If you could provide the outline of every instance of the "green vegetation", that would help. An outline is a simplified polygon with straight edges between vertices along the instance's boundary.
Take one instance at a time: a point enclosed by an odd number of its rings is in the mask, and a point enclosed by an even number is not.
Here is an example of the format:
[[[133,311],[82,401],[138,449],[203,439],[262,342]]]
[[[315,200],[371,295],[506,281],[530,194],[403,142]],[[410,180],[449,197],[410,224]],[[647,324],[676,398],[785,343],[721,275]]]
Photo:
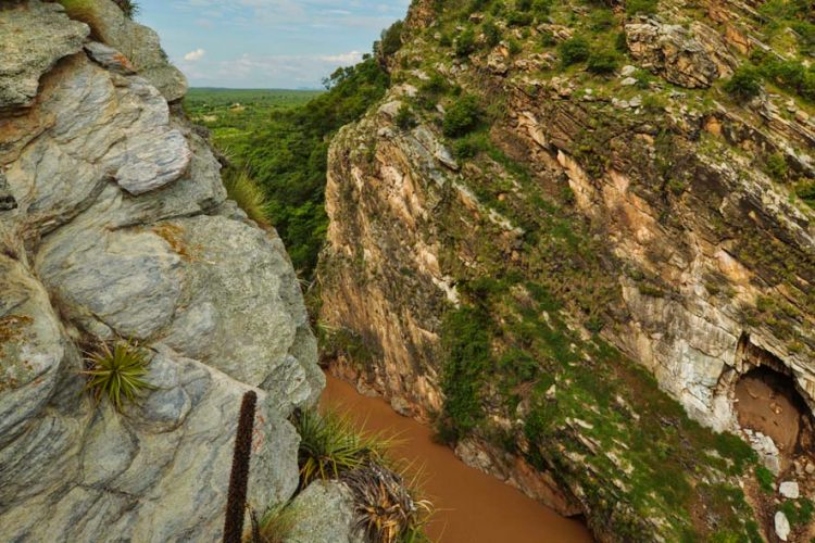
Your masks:
[[[815,513],[815,506],[812,501],[806,498],[800,498],[794,500],[790,499],[783,502],[779,508],[786,516],[789,521],[791,526],[796,526],[805,525],[811,522],[813,518],[813,513]]]
[[[127,18],[132,19],[138,14],[140,9],[137,3],[131,0],[113,0],[115,4],[119,7]]]
[[[590,46],[587,40],[581,37],[575,37],[561,43],[558,49],[560,54],[561,63],[565,67],[586,61],[590,55]]]
[[[237,172],[244,172],[253,179],[265,195],[267,216],[283,240],[295,267],[305,278],[310,278],[316,265],[318,253],[324,241],[327,224],[324,206],[328,144],[331,136],[341,127],[359,118],[373,103],[381,98],[390,80],[374,58],[370,57],[355,66],[337,69],[326,81],[328,91],[324,93],[287,91],[192,91],[185,100],[186,109],[193,119],[212,129],[214,144],[226,154]]]
[[[658,10],[658,0],[626,0],[625,5],[626,13],[630,15],[644,14],[649,15],[656,14]]]
[[[342,480],[351,488],[354,495],[357,523],[363,530],[367,541],[374,543],[416,543],[428,541],[422,530],[424,524],[431,511],[431,504],[427,500],[415,500],[413,493],[400,475],[387,467],[375,465],[366,465],[361,469],[357,469],[348,473]]]
[[[417,498],[414,483],[406,483],[402,475],[390,467],[386,452],[390,445],[389,439],[381,435],[370,435],[355,430],[349,419],[329,410],[321,414],[314,411],[305,411],[297,414],[293,421],[301,439],[298,456],[302,489],[315,479],[340,479],[350,487],[354,495],[355,511],[358,526],[362,527],[369,542],[376,543],[422,543],[427,541],[422,529],[431,510],[431,503]]]
[[[618,55],[612,51],[606,50],[601,50],[597,51],[592,51],[588,58],[587,69],[590,72],[601,75],[606,75],[613,74],[619,64]]]
[[[775,477],[770,470],[763,466],[757,466],[755,470],[756,478],[762,491],[768,494],[774,493],[775,489]]]
[[[394,23],[387,29],[382,31],[378,49],[378,52],[385,57],[390,57],[398,51],[402,45],[402,34],[404,25],[402,21],[400,20]]]
[[[90,392],[98,403],[105,396],[116,410],[121,412],[126,402],[133,402],[146,391],[156,389],[144,379],[149,361],[147,352],[136,344],[125,340],[116,340],[112,346],[106,342],[100,342],[94,351],[86,353],[87,368],[79,373],[89,377],[85,389]]]
[[[725,91],[737,100],[742,102],[750,100],[759,94],[761,90],[761,80],[759,72],[755,69],[749,66],[740,66],[735,72],[732,77],[725,82],[723,87]]]
[[[481,403],[483,395],[482,388],[489,372],[493,365],[490,352],[489,335],[490,318],[483,308],[464,307],[447,313],[443,327],[443,349],[445,353],[445,362],[442,373],[441,386],[445,394],[445,401],[442,415],[436,422],[437,431],[441,440],[447,443],[454,443],[472,431],[483,419],[484,413]]]
[[[448,109],[444,117],[442,128],[443,134],[448,137],[460,137],[474,130],[479,124],[481,113],[477,98],[471,95],[467,95],[455,101]]]
[[[265,195],[252,178],[244,171],[240,171],[230,170],[224,177],[224,185],[226,189],[228,197],[236,202],[241,209],[246,213],[248,217],[262,227],[268,227],[270,226],[266,211]]]
[[[300,471],[301,488],[305,488],[308,484],[317,479],[335,479],[346,473],[363,466],[369,462],[382,460],[387,441],[382,436],[365,436],[356,431],[348,418],[331,411],[321,414],[314,411],[304,411],[294,418],[294,424],[301,438],[298,456]]]
[[[288,540],[299,519],[299,513],[296,508],[289,504],[285,504],[269,508],[258,520],[253,513],[252,522],[253,526],[252,531],[244,535],[243,539],[243,543],[283,543]]]

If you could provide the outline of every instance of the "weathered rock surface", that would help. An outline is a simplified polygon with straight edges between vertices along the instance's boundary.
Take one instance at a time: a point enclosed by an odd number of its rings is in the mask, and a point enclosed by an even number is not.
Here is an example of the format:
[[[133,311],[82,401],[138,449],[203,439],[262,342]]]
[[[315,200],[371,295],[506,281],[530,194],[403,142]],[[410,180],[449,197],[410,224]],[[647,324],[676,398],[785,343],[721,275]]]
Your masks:
[[[161,47],[158,35],[154,30],[139,24],[124,16],[112,0],[94,0],[100,15],[99,39],[120,52],[163,96],[169,102],[180,100],[185,95],[187,88],[186,78],[178,69],[171,65]]]
[[[62,7],[57,4],[43,4],[35,1],[28,9],[13,7],[3,8],[3,24],[0,28],[0,98],[0,111],[29,106],[36,96],[40,77],[54,66],[58,60],[80,50],[89,32],[88,27],[82,23],[67,20],[61,13]],[[37,24],[31,24],[36,16]]]
[[[292,533],[285,539],[286,543],[363,543],[364,539],[355,526],[353,499],[351,491],[345,484],[335,481],[315,481],[300,494],[292,503],[297,518],[302,520],[296,526]]]
[[[804,420],[811,420],[815,397],[815,210],[796,197],[791,182],[814,183],[812,125],[789,97],[768,96],[764,105],[720,100],[717,88],[705,90],[746,60],[728,49],[725,30],[694,20],[699,15],[678,2],[656,20],[614,15],[625,27],[631,65],[623,70],[637,89],[580,71],[542,72],[533,61],[541,55],[539,39],[510,34],[518,42],[510,71],[496,70],[496,53],[484,47],[462,59],[453,49],[439,55],[427,1],[413,3],[408,31],[412,38],[389,64],[398,83],[361,121],[340,131],[330,148],[326,205],[330,221],[327,246],[321,258],[322,320],[335,334],[336,371],[382,394],[402,411],[426,419],[457,409],[467,439],[451,430],[459,455],[510,482],[529,475],[490,449],[498,446],[538,464],[522,487],[542,497],[546,486],[560,486],[567,498],[558,506],[568,512],[572,497],[582,504],[599,538],[615,539],[613,524],[631,517],[643,464],[625,439],[609,439],[607,419],[636,430],[651,416],[670,429],[677,421],[624,394],[636,378],[617,380],[610,391],[592,388],[612,362],[592,348],[569,361],[569,355],[600,338],[646,368],[692,418],[715,430],[741,432],[734,386],[752,370],[763,366],[785,377],[790,391],[800,395]],[[492,334],[481,351],[451,357],[452,333],[445,336],[444,315],[470,315],[486,312],[479,326]],[[444,139],[438,128],[460,95],[475,96],[490,126],[459,139]],[[635,516],[642,532],[669,541],[680,538],[671,516],[680,509],[663,503],[661,517],[651,505]],[[749,435],[762,460],[776,474],[786,469],[783,450],[756,427]],[[576,367],[586,368],[590,389],[575,409],[581,415],[555,422],[563,397],[575,393]],[[398,102],[410,105],[419,125],[405,130],[395,126],[393,113]],[[420,89],[432,76],[462,92],[434,95]],[[550,441],[535,450],[528,447],[537,424],[553,430]],[[527,364],[545,376],[531,377],[512,373]],[[447,160],[434,150],[454,147],[460,156]],[[487,351],[485,369],[465,363]],[[420,90],[413,102],[399,90],[410,85]],[[766,164],[774,159],[788,175],[773,174]],[[650,70],[659,77],[643,81],[636,68]],[[460,15],[447,10],[442,24],[454,23]],[[764,519],[764,534],[772,535],[771,519]],[[461,402],[444,412],[450,395]],[[681,93],[664,81],[695,90]],[[614,511],[591,516],[612,502]],[[591,31],[577,20],[575,33]],[[608,489],[614,497],[596,498]],[[719,3],[701,3],[712,11]]]
[[[249,504],[258,510],[289,500],[298,485],[296,432],[287,419],[293,408],[313,404],[324,384],[298,283],[279,238],[241,219],[226,202],[217,160],[184,119],[171,116],[166,99],[155,87],[156,79],[170,100],[183,95],[182,79],[156,75],[177,73],[160,59],[156,34],[125,19],[113,3],[99,0],[105,30],[125,41],[86,42],[87,27],[69,20],[55,5],[34,1],[0,10],[2,38],[0,112],[0,531],[4,540],[20,542],[59,541],[69,542],[132,541],[220,541],[239,409],[243,394],[252,388],[258,392],[249,488]],[[119,414],[104,399],[98,406],[83,390],[81,341],[116,337],[138,340],[152,355],[146,380],[155,387]],[[123,44],[132,48],[127,57],[120,53]]]
[[[686,29],[678,25],[664,25],[654,21],[629,24],[625,27],[626,37],[632,56],[640,62],[642,66],[661,74],[670,82],[686,88],[709,88],[720,74],[707,48]]]

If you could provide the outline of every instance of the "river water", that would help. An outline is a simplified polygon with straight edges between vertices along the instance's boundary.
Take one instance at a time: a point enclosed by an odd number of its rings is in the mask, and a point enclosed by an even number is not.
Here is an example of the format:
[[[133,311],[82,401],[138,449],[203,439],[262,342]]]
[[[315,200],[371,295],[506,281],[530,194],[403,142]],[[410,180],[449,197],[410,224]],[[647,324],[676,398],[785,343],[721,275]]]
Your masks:
[[[517,490],[478,470],[467,466],[455,457],[451,449],[433,442],[431,430],[415,421],[397,414],[381,398],[368,398],[357,393],[352,386],[329,375],[327,387],[322,398],[322,406],[329,406],[349,415],[359,426],[370,432],[397,436],[399,442],[392,447],[394,457],[404,458],[422,469],[421,481],[425,496],[434,503],[435,514],[426,530],[435,543],[592,543],[592,538],[586,527],[579,522],[562,517],[527,497]]]

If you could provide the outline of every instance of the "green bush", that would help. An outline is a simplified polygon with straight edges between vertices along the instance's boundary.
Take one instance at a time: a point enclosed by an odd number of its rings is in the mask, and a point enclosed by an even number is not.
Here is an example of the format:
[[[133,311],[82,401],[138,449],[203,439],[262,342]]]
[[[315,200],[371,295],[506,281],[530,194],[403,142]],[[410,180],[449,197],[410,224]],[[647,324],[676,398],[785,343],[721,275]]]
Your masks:
[[[609,9],[602,8],[604,9],[599,9],[593,10],[589,17],[589,28],[595,32],[603,32],[612,28],[615,24],[614,13]]]
[[[402,34],[404,25],[401,20],[398,20],[387,29],[382,31],[380,42],[380,51],[383,56],[389,57],[396,53],[402,46]]]
[[[139,13],[139,7],[136,3],[131,0],[113,0],[122,11],[128,19],[133,19],[134,16]]]
[[[591,52],[588,59],[587,68],[588,71],[596,74],[603,75],[614,73],[618,65],[618,57],[614,52],[605,50]]]
[[[618,52],[623,53],[627,53],[628,51],[627,37],[626,32],[622,31],[615,34],[615,48]]]
[[[658,9],[658,0],[626,0],[625,7],[626,13],[630,15],[643,14],[656,14]]]
[[[783,154],[779,152],[766,156],[764,167],[765,170],[768,175],[775,180],[779,181],[783,181],[787,179],[789,172],[789,168]]]
[[[759,73],[754,68],[747,66],[740,66],[730,79],[725,82],[723,88],[730,95],[739,101],[747,101],[753,98],[759,94],[761,90],[761,79]]]
[[[491,47],[495,47],[501,41],[501,36],[499,28],[491,21],[486,21],[482,28],[487,46]]]
[[[481,113],[476,97],[468,94],[457,101],[449,107],[445,114],[442,127],[443,135],[455,138],[460,137],[474,130],[479,125]]]
[[[506,14],[506,19],[508,26],[515,27],[525,27],[531,25],[534,19],[533,15],[529,12],[519,11],[514,11]]]
[[[99,403],[102,397],[106,397],[117,411],[122,411],[125,402],[132,402],[144,392],[156,388],[144,380],[149,362],[148,353],[136,344],[125,340],[117,340],[111,344],[107,342],[101,342],[94,351],[86,353],[87,369],[79,373],[89,377],[85,388]]]
[[[294,529],[300,519],[300,513],[296,508],[286,504],[269,508],[259,519],[255,518],[253,510],[253,526],[256,526],[250,538],[248,533],[243,539],[243,543],[283,543],[288,540]]]
[[[407,130],[417,125],[416,121],[412,111],[409,105],[405,103],[402,103],[394,119],[397,126],[403,130]]]
[[[763,466],[758,466],[755,470],[755,475],[761,489],[764,493],[772,494],[775,489],[775,477],[770,470]]]
[[[475,49],[475,33],[472,27],[469,26],[460,33],[455,42],[455,54],[460,57],[466,56],[472,53]]]
[[[581,37],[574,37],[560,44],[558,48],[560,55],[561,63],[564,67],[586,61],[590,55],[590,49],[588,41]]]
[[[388,440],[379,435],[366,436],[355,430],[349,418],[332,411],[321,414],[315,411],[307,410],[299,413],[292,421],[301,439],[298,454],[298,463],[300,471],[301,488],[305,488],[308,484],[317,479],[335,479],[350,471],[361,467],[370,461],[380,461],[388,444]]]
[[[239,207],[246,213],[248,217],[262,227],[268,228],[270,225],[267,213],[267,205],[264,192],[245,170],[238,172],[228,172],[224,179],[224,186],[227,192],[228,198],[236,202]]]

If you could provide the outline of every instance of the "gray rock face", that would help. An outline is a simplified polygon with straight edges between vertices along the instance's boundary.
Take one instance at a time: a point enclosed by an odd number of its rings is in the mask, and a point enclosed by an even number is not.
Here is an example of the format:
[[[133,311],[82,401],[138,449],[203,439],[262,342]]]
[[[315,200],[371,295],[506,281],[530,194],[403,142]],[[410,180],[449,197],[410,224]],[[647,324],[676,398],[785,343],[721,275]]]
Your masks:
[[[324,382],[316,361],[316,348],[293,269],[279,238],[228,212],[217,159],[183,119],[172,117],[165,98],[144,75],[142,67],[103,43],[83,43],[88,28],[70,22],[55,6],[33,2],[0,11],[0,32],[19,27],[19,33],[2,36],[1,66],[28,46],[32,34],[40,39],[27,54],[40,55],[26,70],[0,72],[0,109],[14,107],[14,117],[0,117],[0,330],[0,531],[2,539],[16,542],[185,541],[220,541],[239,409],[243,394],[254,387],[259,395],[250,472],[249,503],[256,509],[287,501],[297,488],[297,433],[286,419],[293,408],[315,402]],[[134,339],[152,353],[147,379],[155,388],[117,414],[104,398],[98,405],[86,393],[80,342],[94,337],[108,339],[119,336]],[[104,29],[125,29],[129,40],[154,34],[124,19],[114,4],[115,13],[103,11]],[[135,58],[160,56],[156,44],[147,40]],[[11,100],[6,89],[25,89],[33,79],[36,99],[20,90]],[[163,91],[179,98],[180,86],[167,85]]]
[[[88,27],[81,23],[67,20],[60,12],[61,6],[54,4],[42,4],[36,1],[29,4],[28,9],[15,9],[3,10],[2,19],[4,24],[0,26],[0,111],[30,106],[36,96],[40,77],[55,65],[59,59],[79,51],[89,32]]]
[[[152,85],[156,87],[168,102],[179,100],[186,94],[187,82],[183,74],[168,62],[166,55],[161,48],[158,36],[156,32],[125,17],[116,4],[110,0],[94,0],[99,11],[101,24],[98,32],[102,40],[125,55],[142,76],[149,80]]]
[[[365,540],[353,527],[354,521],[352,493],[345,484],[335,481],[315,481],[300,494],[293,503],[299,521],[292,533],[285,539],[286,543],[361,543]]]
[[[686,88],[709,88],[719,75],[717,67],[706,47],[683,27],[678,25],[663,25],[654,21],[630,24],[625,27],[627,41],[632,57],[642,64],[663,76],[667,81]]]

